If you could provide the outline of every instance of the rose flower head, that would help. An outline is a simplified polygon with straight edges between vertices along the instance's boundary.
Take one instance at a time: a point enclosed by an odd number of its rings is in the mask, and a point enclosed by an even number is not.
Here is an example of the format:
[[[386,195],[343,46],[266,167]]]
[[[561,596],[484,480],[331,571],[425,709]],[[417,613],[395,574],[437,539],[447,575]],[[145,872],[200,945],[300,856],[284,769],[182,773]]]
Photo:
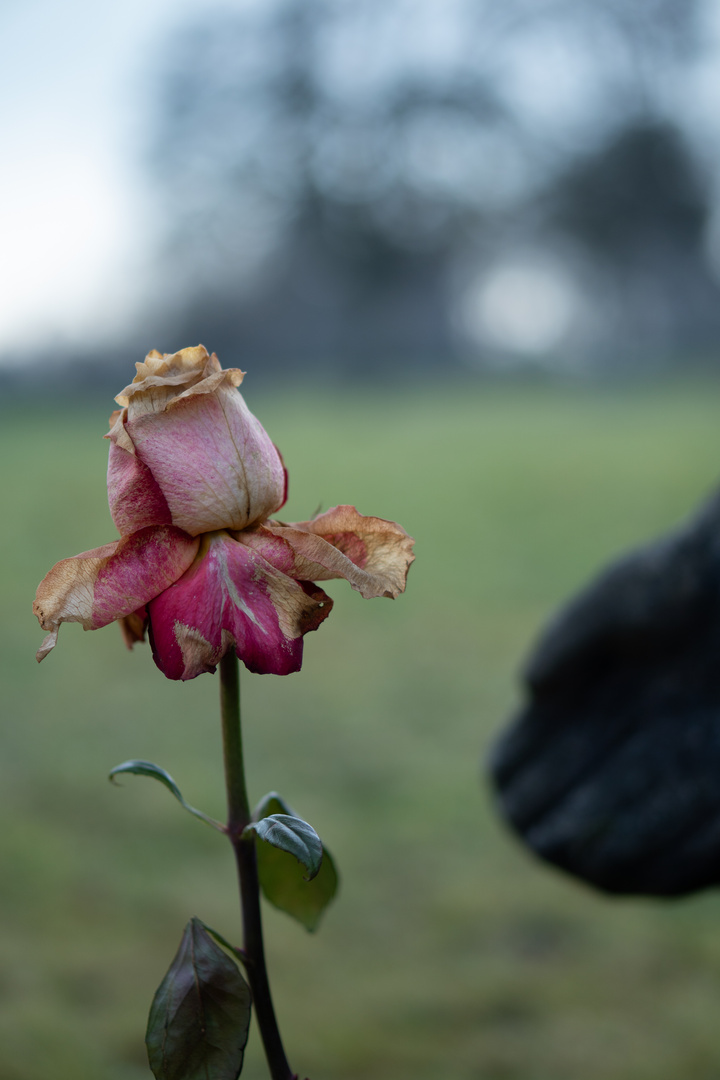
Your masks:
[[[80,622],[87,631],[119,620],[128,647],[142,639],[147,628],[156,664],[168,678],[185,680],[215,669],[222,656],[232,648],[252,672],[286,674],[300,670],[304,633],[318,628],[331,611],[332,601],[315,582],[343,577],[364,597],[395,596],[404,591],[414,540],[396,523],[359,514],[353,506],[338,506],[308,521],[286,524],[270,517],[285,503],[287,483],[281,456],[237,389],[245,374],[238,369],[222,369],[216,356],[200,346],[171,354],[149,353],[133,380],[115,399],[121,407],[111,418],[108,482],[109,506],[121,539],[56,563],[40,584],[33,609],[47,635],[36,657],[40,660],[55,646],[61,622]]]

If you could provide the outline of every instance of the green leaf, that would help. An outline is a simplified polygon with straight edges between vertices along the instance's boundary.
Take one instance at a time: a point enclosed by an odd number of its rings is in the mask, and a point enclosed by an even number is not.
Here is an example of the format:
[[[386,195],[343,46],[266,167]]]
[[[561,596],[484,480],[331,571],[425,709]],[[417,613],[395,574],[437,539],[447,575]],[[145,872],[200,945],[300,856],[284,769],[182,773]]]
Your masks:
[[[284,814],[296,817],[300,816],[277,792],[273,791],[265,795],[260,801],[255,808],[252,815],[252,821],[256,822],[266,817],[276,814]]]
[[[224,834],[225,828],[222,824],[186,802],[174,780],[165,770],[151,762],[140,760],[129,760],[113,768],[109,774],[109,779],[112,783],[116,783],[115,776],[126,773],[151,777],[164,785],[173,795],[185,810]]]
[[[208,930],[198,918],[192,918],[185,929],[179,949],[153,1000],[149,1017],[146,1039],[150,1068],[157,1080],[236,1080],[241,1072],[251,1013],[251,993],[235,962],[216,944]]]
[[[296,859],[280,848],[258,841],[256,845],[260,885],[267,900],[296,919],[311,932],[316,929],[325,909],[335,896],[338,888],[338,876],[332,856],[324,846],[322,863],[318,874],[309,882],[303,874],[303,868]],[[282,814],[300,819],[280,795],[272,791],[263,798],[255,809],[253,818],[257,821]]]
[[[309,882],[303,875],[302,867],[287,853],[268,844],[258,843],[258,869],[260,884],[264,895],[269,902],[294,918],[312,932],[317,928],[324,910],[335,896],[338,886],[338,875],[331,855],[325,848],[322,865],[316,877]]]
[[[308,870],[307,880],[311,881],[319,872],[323,857],[323,846],[315,830],[300,817],[286,814],[273,814],[245,827],[242,835],[246,836],[252,833],[260,840],[291,855]]]

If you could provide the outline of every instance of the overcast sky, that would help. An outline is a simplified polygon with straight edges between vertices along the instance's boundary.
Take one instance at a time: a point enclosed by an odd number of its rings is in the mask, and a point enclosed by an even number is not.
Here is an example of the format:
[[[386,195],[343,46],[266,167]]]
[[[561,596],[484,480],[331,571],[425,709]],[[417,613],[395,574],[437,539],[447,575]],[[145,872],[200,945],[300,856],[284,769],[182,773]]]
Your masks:
[[[110,335],[119,330],[143,284],[143,266],[153,229],[143,185],[141,157],[149,135],[145,124],[154,65],[173,27],[209,6],[201,0],[123,0],[122,4],[83,0],[4,0],[0,6],[0,38],[3,56],[3,86],[0,109],[3,159],[0,174],[0,357],[52,340],[75,340],[87,326]],[[720,86],[720,0],[707,0],[711,14],[707,35],[710,46],[694,77],[684,85],[678,105],[719,146]],[[255,0],[227,0],[226,7],[237,9]]]
[[[74,336],[89,319],[95,322],[110,292],[114,301],[106,307],[116,321],[132,299],[143,256],[148,228],[140,171],[140,145],[144,137],[143,107],[152,65],[168,29],[189,13],[202,7],[201,0],[123,0],[122,4],[78,0],[4,0],[0,7],[0,36],[3,58],[3,84],[0,120],[3,165],[0,174],[0,234],[3,256],[0,266],[0,352],[33,345],[49,337]]]

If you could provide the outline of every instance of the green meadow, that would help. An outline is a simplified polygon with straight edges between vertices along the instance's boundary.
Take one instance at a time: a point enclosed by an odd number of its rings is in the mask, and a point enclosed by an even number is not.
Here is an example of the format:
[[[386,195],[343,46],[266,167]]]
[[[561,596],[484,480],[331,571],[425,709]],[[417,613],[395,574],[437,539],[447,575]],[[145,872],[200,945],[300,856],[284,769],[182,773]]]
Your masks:
[[[255,394],[248,376],[245,397],[282,450],[291,478],[284,520],[298,520],[340,502],[401,523],[418,541],[406,595],[364,602],[344,581],[327,584],[336,605],[328,622],[306,638],[304,670],[286,678],[242,674],[244,729],[251,798],[275,788],[314,826],[332,852],[342,875],[340,892],[315,935],[264,905],[270,976],[288,1055],[299,1076],[320,1080],[716,1080],[720,1073],[720,897],[713,892],[675,903],[604,898],[527,855],[497,817],[482,765],[494,736],[522,699],[517,670],[546,618],[609,559],[681,521],[712,488],[720,473],[720,384],[706,383],[591,387],[467,383],[466,387]],[[189,802],[220,818],[224,812],[216,675],[181,685],[162,678],[146,645],[127,652],[115,625],[93,633],[64,625],[58,647],[39,667],[33,656],[43,636],[30,611],[36,584],[56,560],[115,539],[105,494],[107,400],[7,407],[0,412],[0,451],[3,464],[1,536],[0,917],[0,1080],[149,1080],[143,1038],[149,1004],[192,914],[237,942],[239,918],[232,854],[226,840],[184,812],[161,785],[140,777],[109,785],[108,770],[130,757],[154,760],[172,774]],[[265,1080],[267,1073],[253,1028],[242,1077]]]

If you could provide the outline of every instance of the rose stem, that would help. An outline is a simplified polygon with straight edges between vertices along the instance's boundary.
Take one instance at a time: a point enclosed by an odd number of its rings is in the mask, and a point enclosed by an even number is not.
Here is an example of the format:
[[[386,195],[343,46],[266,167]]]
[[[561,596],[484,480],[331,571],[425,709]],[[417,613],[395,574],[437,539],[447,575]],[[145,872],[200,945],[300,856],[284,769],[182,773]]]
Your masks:
[[[234,652],[229,652],[220,660],[220,688],[225,776],[228,806],[227,832],[234,849],[237,864],[241,898],[246,969],[252,992],[254,1007],[272,1080],[296,1080],[286,1058],[274,1011],[267,972],[263,944],[257,863],[254,837],[242,839],[241,834],[250,820],[250,813],[244,771],[241,727],[238,660]]]

